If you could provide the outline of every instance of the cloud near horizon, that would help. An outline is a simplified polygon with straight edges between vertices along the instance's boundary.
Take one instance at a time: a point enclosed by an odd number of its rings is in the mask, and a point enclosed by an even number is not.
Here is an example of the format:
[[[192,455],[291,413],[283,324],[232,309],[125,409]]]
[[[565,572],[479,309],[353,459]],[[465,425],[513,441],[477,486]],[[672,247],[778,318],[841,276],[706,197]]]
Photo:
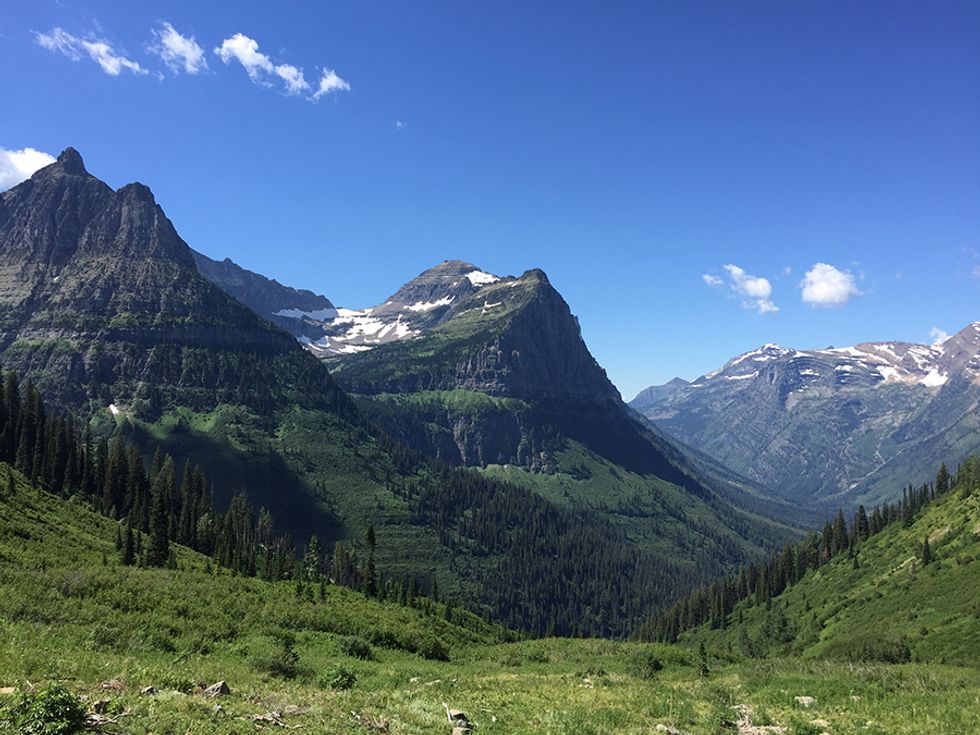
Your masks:
[[[85,55],[99,65],[105,73],[111,76],[119,76],[125,69],[136,75],[144,75],[149,72],[137,62],[116,52],[107,41],[100,39],[84,39],[69,33],[60,27],[55,27],[47,34],[35,32],[35,39],[38,44],[49,51],[60,53],[73,61],[80,61]]]
[[[851,296],[860,294],[853,275],[848,271],[842,271],[829,264],[817,262],[807,271],[799,285],[801,289],[801,299],[812,307],[840,307],[847,303]]]
[[[32,176],[38,170],[56,161],[55,157],[45,152],[28,147],[17,150],[10,150],[0,146],[0,191],[6,191]]]

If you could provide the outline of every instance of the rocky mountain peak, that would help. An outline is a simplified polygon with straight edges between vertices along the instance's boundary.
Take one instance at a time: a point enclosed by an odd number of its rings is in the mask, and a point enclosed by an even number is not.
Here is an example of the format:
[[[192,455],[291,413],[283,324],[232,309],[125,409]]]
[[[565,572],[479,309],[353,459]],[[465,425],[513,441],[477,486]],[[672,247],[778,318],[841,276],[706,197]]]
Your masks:
[[[58,172],[71,175],[88,175],[82,157],[77,150],[69,146],[60,154],[53,165]]]

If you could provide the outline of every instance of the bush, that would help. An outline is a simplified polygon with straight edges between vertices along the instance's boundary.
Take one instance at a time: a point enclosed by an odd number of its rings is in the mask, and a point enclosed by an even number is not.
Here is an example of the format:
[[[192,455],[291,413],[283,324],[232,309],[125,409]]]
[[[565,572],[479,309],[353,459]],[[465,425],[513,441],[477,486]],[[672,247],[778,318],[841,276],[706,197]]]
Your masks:
[[[371,661],[376,659],[372,648],[370,644],[362,638],[355,636],[351,636],[344,639],[341,643],[341,650],[345,655],[364,660]]]
[[[644,679],[652,679],[659,672],[663,669],[663,664],[653,651],[645,648],[642,648],[631,653],[627,660],[627,672],[633,676]]]
[[[337,665],[323,672],[319,678],[319,684],[324,687],[335,690],[343,690],[350,689],[356,682],[356,676],[353,670],[346,666],[342,665]]]
[[[855,647],[856,659],[862,661],[869,661],[894,664],[911,662],[911,650],[904,640],[884,640],[867,640]]]
[[[426,638],[418,646],[418,654],[424,658],[429,660],[444,661],[449,661],[449,651],[440,641],[434,638]]]
[[[272,642],[254,653],[250,657],[251,664],[258,671],[282,678],[289,679],[295,678],[299,672],[299,655],[294,649],[295,638],[284,630],[271,634]]]
[[[6,717],[14,725],[16,732],[26,735],[69,735],[83,730],[86,719],[86,712],[79,698],[59,685],[53,685],[38,691],[22,694],[18,703],[11,708]]]

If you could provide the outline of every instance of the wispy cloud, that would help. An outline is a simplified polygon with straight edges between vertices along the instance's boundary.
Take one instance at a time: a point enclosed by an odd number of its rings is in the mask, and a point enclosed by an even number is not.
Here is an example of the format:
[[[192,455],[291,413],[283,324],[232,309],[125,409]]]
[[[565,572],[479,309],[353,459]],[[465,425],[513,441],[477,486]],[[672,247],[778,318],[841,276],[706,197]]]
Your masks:
[[[54,162],[55,158],[49,154],[29,147],[17,150],[11,150],[0,147],[0,191],[4,191],[22,182],[34,174],[37,170]]]
[[[332,92],[341,91],[349,91],[351,88],[349,83],[343,79],[332,69],[324,69],[319,82],[317,91],[313,95],[312,99],[318,99],[323,96]]]
[[[728,277],[727,282],[732,293],[740,299],[743,308],[756,311],[760,314],[773,313],[779,311],[779,307],[771,300],[772,286],[768,279],[748,274],[743,268],[733,264],[727,264],[722,267]],[[703,273],[701,277],[704,283],[711,288],[719,288],[726,284],[725,277],[709,273]]]
[[[105,40],[96,38],[88,39],[76,36],[59,27],[55,27],[48,33],[35,33],[37,43],[47,50],[62,54],[73,61],[79,61],[86,56],[100,66],[105,73],[111,76],[119,76],[124,70],[139,75],[147,74],[147,70],[137,62],[120,54]]]
[[[314,92],[306,98],[314,101],[329,93],[344,90],[350,90],[350,85],[331,69],[324,69],[315,90],[306,79],[302,68],[286,63],[277,63],[269,56],[259,50],[259,45],[256,40],[241,33],[237,33],[222,42],[213,52],[226,64],[236,61],[242,65],[249,77],[254,83],[264,86],[272,86],[276,78],[281,82],[287,95],[297,95]]]
[[[829,264],[823,263],[816,263],[807,271],[799,285],[801,289],[801,297],[803,301],[813,307],[840,307],[847,303],[851,296],[860,294],[853,275],[850,271],[843,271]]]
[[[937,346],[949,339],[950,337],[949,333],[939,327],[933,326],[930,330],[929,335],[932,345]]]
[[[204,71],[208,68],[204,50],[196,41],[193,36],[185,36],[180,33],[168,22],[162,22],[159,28],[152,30],[156,41],[147,48],[150,52],[160,57],[170,70],[175,74],[184,73],[194,75]]]

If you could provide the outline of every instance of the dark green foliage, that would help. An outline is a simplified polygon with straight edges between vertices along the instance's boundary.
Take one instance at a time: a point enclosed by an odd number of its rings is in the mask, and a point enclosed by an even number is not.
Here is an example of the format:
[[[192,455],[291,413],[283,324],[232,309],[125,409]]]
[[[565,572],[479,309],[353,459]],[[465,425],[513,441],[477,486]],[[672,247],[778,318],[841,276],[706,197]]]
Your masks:
[[[344,690],[352,688],[356,682],[356,675],[352,669],[343,665],[336,665],[323,672],[317,680],[322,687],[334,690]]]
[[[362,638],[355,636],[348,636],[342,640],[340,646],[342,653],[348,656],[368,661],[375,660],[375,656],[372,648],[370,644]]]
[[[928,536],[923,541],[922,549],[921,554],[921,561],[924,567],[932,562],[933,558],[932,552],[930,546]]]
[[[261,672],[285,679],[295,678],[299,672],[299,655],[295,650],[295,637],[287,631],[277,630],[270,634],[268,642],[250,656],[250,662],[255,669]]]
[[[874,639],[867,639],[854,647],[853,660],[897,664],[911,662],[911,651],[906,641],[902,640]]]
[[[418,654],[424,658],[429,660],[440,661],[449,661],[450,657],[449,652],[445,645],[439,640],[433,637],[429,637],[422,640],[418,647]]]
[[[699,645],[698,656],[698,673],[701,678],[706,678],[709,674],[708,660],[706,648],[704,643],[702,640]]]
[[[801,580],[809,571],[818,569],[842,553],[851,556],[853,569],[860,568],[858,553],[860,545],[892,524],[900,522],[906,528],[911,526],[920,511],[958,485],[968,483],[976,463],[975,458],[969,458],[960,469],[960,477],[950,478],[944,466],[940,468],[935,485],[923,485],[919,490],[909,487],[904,490],[902,502],[876,506],[869,520],[863,506],[859,507],[849,531],[842,511],[838,511],[833,521],[826,523],[820,533],[811,533],[801,542],[787,545],[763,564],[751,563],[741,568],[737,575],[696,590],[660,615],[644,621],[635,634],[639,639],[674,643],[682,632],[708,624],[713,628],[725,627],[732,612],[739,602],[747,600],[757,605],[770,605],[772,599]],[[781,625],[778,609],[772,616],[768,615],[760,644],[764,646],[791,641],[795,634],[789,624]],[[934,558],[926,538],[919,553],[923,564],[927,564]]]
[[[644,679],[653,679],[663,668],[663,663],[657,655],[655,651],[645,648],[639,648],[632,653],[627,661],[627,671],[633,676]]]
[[[9,720],[21,735],[69,735],[82,731],[85,725],[86,717],[85,709],[80,699],[62,686],[55,684],[36,691],[22,693],[17,703],[6,712],[2,713],[4,718]]]

